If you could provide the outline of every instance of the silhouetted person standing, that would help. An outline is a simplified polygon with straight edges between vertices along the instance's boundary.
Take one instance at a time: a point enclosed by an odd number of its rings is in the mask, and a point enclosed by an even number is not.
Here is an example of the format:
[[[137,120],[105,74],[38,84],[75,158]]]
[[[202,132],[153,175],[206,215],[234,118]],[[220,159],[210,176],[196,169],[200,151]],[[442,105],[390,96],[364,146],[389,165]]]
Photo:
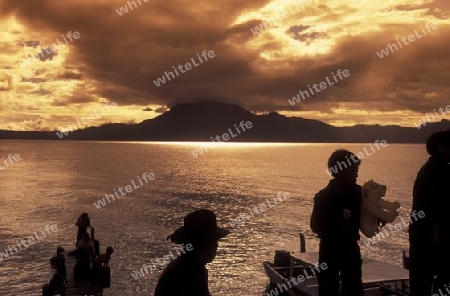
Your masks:
[[[219,240],[229,234],[229,231],[217,226],[216,216],[214,212],[202,209],[188,214],[184,219],[184,225],[167,238],[174,243],[179,244],[191,244],[193,249],[189,249],[179,257],[173,260],[164,271],[160,278],[155,291],[155,296],[170,296],[174,295],[181,296],[209,296],[208,281],[208,273],[206,268],[206,264],[212,262],[216,255]]]
[[[93,241],[90,239],[89,234],[85,233],[82,237],[77,244],[76,259],[76,263],[74,267],[74,278],[75,282],[81,282],[83,281],[88,282],[90,278],[90,273],[91,265],[90,267],[91,260],[91,256],[94,254],[95,250]]]
[[[83,237],[86,232],[87,234],[87,228],[91,226],[90,223],[90,219],[87,213],[82,213],[78,218],[76,224],[77,228],[78,226],[77,239],[77,243]]]
[[[45,296],[51,296],[58,295],[65,296],[66,286],[63,278],[60,274],[56,273],[55,273],[52,278],[48,284],[43,285],[42,291],[42,295]]]
[[[57,250],[57,260],[56,265],[57,273],[62,276],[63,280],[64,278],[65,283],[68,283],[67,276],[67,271],[65,263],[65,259],[64,252],[65,251],[63,247],[58,247]]]
[[[91,286],[95,286],[98,282],[100,277],[100,269],[103,267],[108,267],[111,256],[115,250],[111,247],[107,247],[106,249],[106,253],[102,254],[96,257],[93,261],[91,275]]]
[[[361,212],[362,188],[356,183],[360,164],[360,160],[352,152],[342,149],[333,152],[328,161],[329,173],[334,177],[325,188],[316,194],[310,224],[312,231],[317,234],[320,239],[319,254],[319,264],[324,263],[329,267],[318,274],[319,290],[319,296],[340,296],[340,286],[339,273],[342,277],[342,295],[355,296],[364,296],[361,267],[362,263],[360,249],[358,244]]]
[[[411,295],[416,296],[431,295],[431,286],[435,275],[439,275],[435,287],[438,288],[450,283],[450,279],[448,270],[450,262],[449,254],[450,248],[450,234],[449,215],[448,211],[450,206],[450,168],[449,164],[450,158],[450,130],[437,132],[431,135],[427,141],[426,146],[427,151],[430,156],[428,160],[418,172],[413,191],[413,200],[412,211],[423,211],[426,216],[409,225],[410,254],[410,267],[409,271],[410,275]]]

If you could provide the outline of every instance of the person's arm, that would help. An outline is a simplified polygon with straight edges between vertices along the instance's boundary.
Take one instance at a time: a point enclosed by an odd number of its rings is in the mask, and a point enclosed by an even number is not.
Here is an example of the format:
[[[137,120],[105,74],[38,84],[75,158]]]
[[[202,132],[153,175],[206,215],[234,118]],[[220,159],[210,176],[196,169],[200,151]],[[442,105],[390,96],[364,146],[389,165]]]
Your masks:
[[[65,282],[66,283],[68,283],[67,276],[67,270],[65,264],[64,264],[62,268],[62,273],[63,273],[62,275]]]
[[[433,243],[435,240],[435,229],[437,229],[437,220],[438,202],[440,197],[440,193],[436,181],[439,177],[436,173],[437,169],[433,163],[430,162],[425,164],[418,173],[414,184],[413,193],[413,209],[417,212],[423,211],[425,213],[425,217],[416,221],[413,221],[413,226],[415,230],[415,236],[419,236],[421,241],[426,244]]]
[[[318,193],[314,198],[314,204],[311,216],[310,225],[312,231],[320,236],[329,231],[330,231],[329,226],[330,226],[328,222],[331,216],[331,212],[330,203],[327,199],[325,194]]]
[[[323,215],[323,211],[320,205],[319,204],[318,196],[317,194],[314,198],[314,203],[312,212],[310,220],[310,227],[313,232],[319,236],[322,232],[322,225]]]
[[[95,262],[101,266],[107,267],[109,262],[109,259],[107,255],[106,254],[102,254],[100,255],[95,258]]]

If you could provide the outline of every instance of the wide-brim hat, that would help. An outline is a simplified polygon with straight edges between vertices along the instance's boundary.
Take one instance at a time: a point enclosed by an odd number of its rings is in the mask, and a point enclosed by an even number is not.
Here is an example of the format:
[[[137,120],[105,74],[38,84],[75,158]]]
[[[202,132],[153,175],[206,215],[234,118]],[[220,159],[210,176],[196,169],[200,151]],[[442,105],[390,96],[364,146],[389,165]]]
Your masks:
[[[231,232],[221,227],[218,227],[215,213],[210,210],[202,209],[190,213],[184,217],[184,225],[179,228],[172,234],[167,237],[167,239],[174,243],[181,244],[193,243],[196,244],[204,244],[217,241],[226,236]]]

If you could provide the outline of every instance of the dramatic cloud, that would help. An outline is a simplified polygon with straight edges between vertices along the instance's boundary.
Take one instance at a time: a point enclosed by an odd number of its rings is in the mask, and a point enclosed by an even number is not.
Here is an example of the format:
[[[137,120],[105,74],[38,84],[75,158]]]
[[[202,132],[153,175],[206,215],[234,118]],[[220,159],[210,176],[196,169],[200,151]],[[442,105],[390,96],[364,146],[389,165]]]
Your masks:
[[[137,122],[154,117],[176,103],[197,100],[201,98],[237,103],[254,112],[276,111],[286,115],[312,118],[339,125],[366,123],[413,125],[423,114],[448,104],[450,90],[448,68],[450,64],[448,52],[450,4],[445,0],[333,0],[328,1],[300,0],[211,1],[163,0],[141,1],[107,0],[3,0],[0,5],[1,23],[0,66],[0,128],[52,129],[80,117],[89,115],[107,101],[119,105],[111,114],[95,122],[96,126],[108,122]],[[287,100],[330,77],[340,69],[348,69],[352,75],[293,106]],[[46,119],[38,124],[21,124],[30,117]],[[199,58],[204,51],[214,51],[214,58]],[[436,29],[426,28],[426,23],[435,24]],[[195,64],[188,71],[185,63]],[[154,81],[164,78],[158,87]],[[186,67],[183,74],[179,65]]]

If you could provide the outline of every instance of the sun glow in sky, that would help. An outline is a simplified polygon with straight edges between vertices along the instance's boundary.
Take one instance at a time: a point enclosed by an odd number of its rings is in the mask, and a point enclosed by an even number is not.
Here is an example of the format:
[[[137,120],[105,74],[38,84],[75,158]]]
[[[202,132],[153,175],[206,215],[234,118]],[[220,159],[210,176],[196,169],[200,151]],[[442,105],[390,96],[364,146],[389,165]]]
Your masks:
[[[0,4],[2,19],[0,23],[0,129],[23,130],[59,130],[82,117],[88,117],[107,102],[115,102],[118,107],[109,114],[93,121],[92,126],[110,122],[135,123],[158,116],[176,103],[212,98],[239,104],[253,112],[278,112],[285,115],[312,118],[336,125],[371,124],[411,126],[426,114],[449,104],[449,72],[450,56],[448,52],[450,3],[446,0],[290,0],[218,1],[213,4],[206,0],[150,1],[119,15],[118,11],[128,3],[121,0],[64,1],[50,0],[2,0]],[[152,82],[178,64],[183,64],[204,50],[215,50],[215,58],[159,87]],[[351,74],[348,78],[293,106],[287,101],[314,83],[318,84],[337,69],[348,69]],[[435,23],[439,28],[382,58],[376,54],[403,37],[420,32],[426,23]],[[56,50],[42,54],[43,48],[56,43]],[[79,39],[73,38],[75,32],[79,33]]]

